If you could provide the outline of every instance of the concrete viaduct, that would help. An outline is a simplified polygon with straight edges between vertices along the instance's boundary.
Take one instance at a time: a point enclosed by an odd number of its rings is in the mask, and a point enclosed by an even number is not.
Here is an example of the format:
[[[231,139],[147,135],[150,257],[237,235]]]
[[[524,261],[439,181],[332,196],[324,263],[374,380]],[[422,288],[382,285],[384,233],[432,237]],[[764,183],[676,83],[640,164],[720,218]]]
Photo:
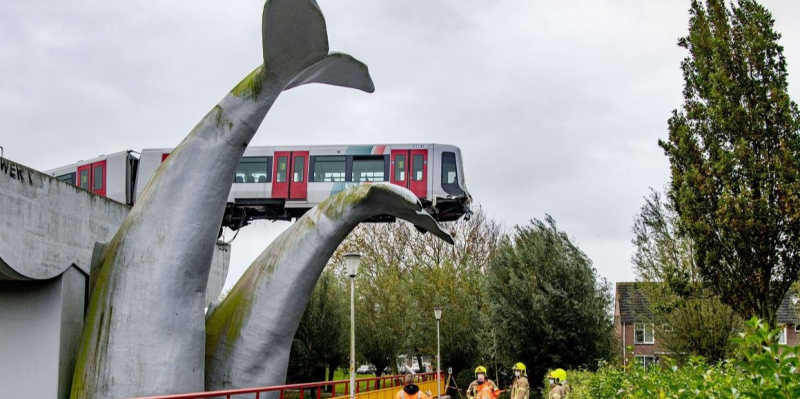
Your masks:
[[[73,373],[74,358],[83,326],[94,244],[110,241],[131,208],[126,205],[97,195],[4,158],[0,158],[0,382],[0,399],[25,397],[67,399]],[[218,297],[226,279],[230,257],[230,245],[218,241],[206,293],[207,302]]]

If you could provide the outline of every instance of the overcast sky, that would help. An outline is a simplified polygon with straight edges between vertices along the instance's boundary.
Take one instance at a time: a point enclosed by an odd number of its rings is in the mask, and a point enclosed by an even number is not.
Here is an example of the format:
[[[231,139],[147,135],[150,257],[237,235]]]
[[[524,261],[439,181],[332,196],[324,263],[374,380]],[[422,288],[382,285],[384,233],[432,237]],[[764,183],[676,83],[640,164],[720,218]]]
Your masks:
[[[251,145],[400,143],[411,142],[457,144],[462,150],[468,189],[489,215],[510,227],[550,213],[596,264],[599,274],[613,282],[634,280],[630,226],[650,187],[661,188],[668,182],[668,163],[656,141],[667,136],[666,123],[671,111],[681,105],[682,80],[679,65],[686,53],[675,44],[687,29],[689,0],[494,0],[488,1],[458,0],[318,0],[327,20],[331,50],[346,52],[368,64],[377,90],[373,94],[321,85],[309,85],[281,94]],[[7,0],[0,2],[0,143],[8,158],[42,171],[120,150],[175,146],[238,81],[262,62],[260,29],[263,1]],[[800,3],[794,0],[764,0],[775,17],[789,65],[791,95],[800,100]],[[233,244],[231,269],[227,285],[232,285],[247,266],[288,223],[261,222],[244,229]]]

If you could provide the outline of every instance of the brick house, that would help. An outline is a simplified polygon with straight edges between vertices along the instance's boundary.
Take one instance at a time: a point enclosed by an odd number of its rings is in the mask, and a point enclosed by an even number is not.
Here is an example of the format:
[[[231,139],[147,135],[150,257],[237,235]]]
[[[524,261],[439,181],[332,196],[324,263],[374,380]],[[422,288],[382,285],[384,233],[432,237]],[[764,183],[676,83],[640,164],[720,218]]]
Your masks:
[[[653,284],[640,282],[618,282],[616,286],[614,315],[615,331],[619,350],[623,365],[631,361],[639,361],[646,365],[657,363],[660,356],[669,354],[666,350],[660,347],[655,336],[655,327],[652,321],[652,315],[647,299],[640,289],[645,284]],[[783,325],[783,333],[781,337],[781,343],[792,345],[798,345],[798,338],[800,334],[800,320],[798,316],[798,296],[787,294],[778,309],[777,320],[779,324]],[[632,356],[625,348],[632,345],[634,349]]]

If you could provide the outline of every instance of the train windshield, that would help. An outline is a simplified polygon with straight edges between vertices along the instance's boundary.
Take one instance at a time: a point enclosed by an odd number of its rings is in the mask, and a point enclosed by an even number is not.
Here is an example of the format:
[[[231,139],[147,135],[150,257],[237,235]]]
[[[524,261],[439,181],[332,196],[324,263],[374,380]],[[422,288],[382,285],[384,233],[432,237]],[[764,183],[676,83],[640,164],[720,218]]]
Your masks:
[[[457,170],[455,153],[451,152],[443,152],[442,157],[442,184],[457,184],[458,182]]]
[[[441,182],[442,188],[447,194],[454,195],[462,195],[465,193],[463,189],[459,184],[457,164],[456,156],[454,152],[443,152],[442,155]]]

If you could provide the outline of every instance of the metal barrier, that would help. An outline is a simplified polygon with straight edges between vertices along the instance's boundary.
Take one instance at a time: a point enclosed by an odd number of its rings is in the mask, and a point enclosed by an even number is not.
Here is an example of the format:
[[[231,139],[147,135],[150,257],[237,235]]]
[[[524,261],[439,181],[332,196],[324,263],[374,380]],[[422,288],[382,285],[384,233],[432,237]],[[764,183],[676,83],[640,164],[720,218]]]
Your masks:
[[[271,392],[280,391],[280,399],[285,399],[285,392],[299,392],[299,399],[322,399],[323,388],[329,387],[332,394],[330,399],[340,399],[349,398],[349,380],[334,381],[251,388],[179,394],[136,398],[131,399],[191,399],[222,398],[229,399],[233,396],[248,395],[255,399],[261,399],[261,394]],[[399,388],[403,386],[404,374],[378,377],[356,379],[356,398],[361,399],[391,399]],[[431,391],[435,396],[436,382],[436,372],[414,375],[415,381],[422,391]],[[441,384],[445,383],[444,372],[440,378]],[[311,396],[306,396],[306,391],[311,391]],[[362,384],[366,382],[365,389],[361,389]],[[338,391],[342,395],[336,396]],[[343,391],[338,389],[343,386]]]

